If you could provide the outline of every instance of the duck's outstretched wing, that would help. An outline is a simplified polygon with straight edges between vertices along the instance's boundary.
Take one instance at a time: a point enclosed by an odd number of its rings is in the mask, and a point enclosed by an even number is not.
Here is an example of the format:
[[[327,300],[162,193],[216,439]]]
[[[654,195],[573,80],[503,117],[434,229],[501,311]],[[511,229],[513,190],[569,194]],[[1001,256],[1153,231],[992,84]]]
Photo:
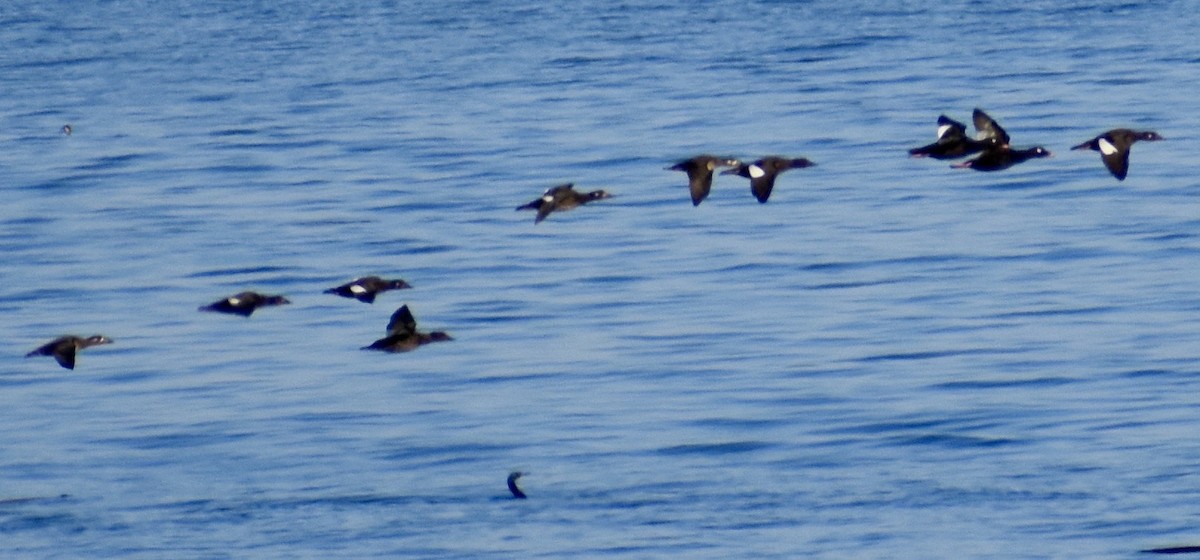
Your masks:
[[[1010,141],[1009,135],[997,122],[980,109],[976,108],[973,112],[973,123],[979,135],[979,140],[993,140],[999,145],[1008,145]]]
[[[402,305],[397,311],[393,313],[387,326],[387,334],[395,336],[403,336],[410,335],[416,332],[416,322],[407,305]]]

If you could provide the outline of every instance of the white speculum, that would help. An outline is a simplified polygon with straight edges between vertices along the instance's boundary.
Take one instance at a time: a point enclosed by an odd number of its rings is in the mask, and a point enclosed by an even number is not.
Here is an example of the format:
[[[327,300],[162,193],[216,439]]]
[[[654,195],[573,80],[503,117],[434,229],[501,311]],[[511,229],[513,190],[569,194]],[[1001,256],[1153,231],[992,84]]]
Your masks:
[[[1104,138],[1099,138],[1098,143],[1099,151],[1105,155],[1111,155],[1117,153],[1117,148],[1110,142]]]

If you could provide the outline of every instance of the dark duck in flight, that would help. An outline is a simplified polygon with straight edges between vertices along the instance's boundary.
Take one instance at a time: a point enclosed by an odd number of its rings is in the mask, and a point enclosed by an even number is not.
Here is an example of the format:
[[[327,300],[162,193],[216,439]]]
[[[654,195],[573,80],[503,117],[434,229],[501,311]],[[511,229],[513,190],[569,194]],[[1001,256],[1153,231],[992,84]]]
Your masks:
[[[248,318],[257,308],[288,304],[292,303],[283,296],[273,295],[265,295],[254,292],[246,291],[217,301],[209,305],[200,307],[199,311],[208,311],[240,315]]]
[[[966,126],[944,115],[939,116],[938,122],[937,139],[934,143],[909,150],[910,157],[931,157],[935,159],[952,159],[968,156],[979,152],[999,142],[999,135],[1004,135],[1005,143],[1007,136],[1000,127],[993,120],[977,108],[974,115],[977,131],[982,135],[980,139],[972,138],[966,134]],[[981,130],[980,124],[984,126]]]
[[[611,198],[610,194],[603,190],[599,190],[583,193],[574,190],[571,183],[556,186],[549,189],[540,197],[524,205],[518,206],[516,210],[536,210],[535,224],[541,222],[552,212],[560,210],[569,210],[596,200]]]
[[[689,189],[693,205],[697,206],[709,195],[713,180],[714,170],[718,167],[736,167],[741,163],[733,158],[726,158],[709,155],[700,155],[689,159],[681,161],[666,169],[686,172],[689,180]]]
[[[1000,147],[990,148],[984,151],[980,156],[962,163],[953,165],[954,168],[968,168],[980,171],[996,171],[1003,170],[1030,159],[1049,157],[1053,154],[1041,146],[1025,149],[1014,149],[1006,145]]]
[[[1071,150],[1079,150],[1088,149],[1100,152],[1103,162],[1112,175],[1118,179],[1123,181],[1127,175],[1129,154],[1132,145],[1139,140],[1150,141],[1156,141],[1164,139],[1158,133],[1151,131],[1137,131],[1121,128],[1108,131],[1090,140],[1072,147]]]
[[[92,346],[112,343],[111,339],[101,335],[95,335],[85,338],[72,335],[67,335],[55,339],[28,353],[25,357],[44,356],[52,356],[63,368],[74,369],[77,352]]]
[[[353,298],[366,303],[372,303],[378,294],[390,290],[411,288],[410,284],[401,279],[391,280],[385,280],[377,276],[367,276],[358,278],[343,285],[325,290],[324,293],[337,295],[347,298]]]
[[[766,203],[770,197],[777,176],[787,170],[809,167],[817,164],[805,158],[787,158],[776,156],[768,156],[748,164],[742,163],[733,168],[722,172],[721,175],[730,174],[738,175],[750,179],[752,193],[760,203]]]
[[[417,348],[422,345],[437,342],[453,340],[451,336],[444,332],[438,331],[427,333],[421,333],[416,330],[416,321],[406,304],[393,313],[387,328],[388,336],[375,341],[371,345],[361,348],[365,350],[375,350],[394,353],[408,352]]]
[[[951,166],[955,168],[967,168],[979,171],[996,171],[1003,170],[1030,159],[1048,157],[1052,155],[1049,151],[1042,147],[1038,146],[1026,149],[1014,149],[1010,144],[1010,138],[1006,131],[993,119],[977,107],[973,113],[973,120],[981,141],[988,143],[977,158]]]

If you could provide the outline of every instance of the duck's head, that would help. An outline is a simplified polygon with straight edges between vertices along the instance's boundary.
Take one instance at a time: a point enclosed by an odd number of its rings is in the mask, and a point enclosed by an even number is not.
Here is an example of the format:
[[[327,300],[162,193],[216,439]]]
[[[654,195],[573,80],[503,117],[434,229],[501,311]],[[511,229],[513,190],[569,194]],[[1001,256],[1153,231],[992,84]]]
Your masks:
[[[102,335],[94,335],[89,337],[83,341],[83,346],[91,346],[105,344],[109,344],[113,342],[112,339]]]

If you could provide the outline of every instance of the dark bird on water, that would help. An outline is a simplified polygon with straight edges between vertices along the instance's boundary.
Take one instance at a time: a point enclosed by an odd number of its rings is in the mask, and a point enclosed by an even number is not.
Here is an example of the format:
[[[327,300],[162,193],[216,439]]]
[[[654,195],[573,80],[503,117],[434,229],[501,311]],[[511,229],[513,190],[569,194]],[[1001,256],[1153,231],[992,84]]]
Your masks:
[[[111,339],[101,335],[95,335],[85,338],[72,335],[66,335],[58,338],[28,353],[25,357],[42,356],[52,356],[63,368],[74,369],[76,354],[81,350],[92,346],[112,343]]]
[[[375,350],[394,353],[407,352],[413,350],[422,345],[437,342],[454,340],[451,336],[441,331],[423,333],[416,331],[416,321],[406,304],[394,312],[387,327],[388,336],[375,341],[371,345],[361,348],[365,350]]]
[[[688,176],[691,199],[694,206],[698,206],[709,194],[712,186],[714,171],[717,167],[736,167],[741,163],[733,158],[720,157],[709,155],[699,155],[692,158],[681,161],[666,169],[686,172]]]
[[[733,168],[722,172],[721,175],[730,174],[738,175],[750,179],[752,193],[760,203],[766,203],[770,196],[777,176],[787,170],[815,166],[814,162],[804,158],[788,158],[776,156],[768,156],[749,164],[742,163]]]
[[[519,499],[526,499],[527,495],[518,487],[517,480],[522,477],[526,473],[515,471],[510,473],[507,479],[507,485],[514,498]]]
[[[1156,141],[1164,139],[1158,133],[1151,131],[1136,131],[1128,129],[1121,128],[1108,131],[1090,140],[1072,147],[1071,150],[1079,150],[1088,149],[1100,152],[1103,162],[1112,175],[1119,180],[1124,180],[1128,170],[1128,160],[1131,146],[1139,140],[1150,141]]]
[[[569,210],[596,200],[611,198],[610,194],[603,190],[599,190],[583,193],[574,190],[571,183],[556,186],[549,189],[539,198],[524,205],[518,206],[515,210],[536,210],[535,224],[543,220],[552,212],[559,210]]]
[[[265,295],[254,292],[246,291],[217,301],[209,305],[200,307],[199,311],[209,311],[240,315],[247,318],[257,309],[261,307],[288,304],[292,303],[283,296],[275,295]]]
[[[412,286],[402,279],[390,280],[385,280],[377,276],[369,276],[359,278],[337,287],[325,290],[324,293],[337,295],[347,298],[353,298],[366,303],[373,303],[377,294],[390,290],[399,289],[408,289]]]
[[[1200,546],[1188,545],[1189,546],[1166,547],[1142,550],[1143,553],[1162,554],[1185,554],[1200,553]]]
[[[990,136],[978,139],[968,136],[964,125],[944,115],[939,116],[938,122],[937,139],[934,143],[909,150],[910,157],[931,157],[935,159],[953,159],[974,154],[996,144],[999,140],[993,135],[1004,131],[981,111],[977,109],[976,123],[984,124]]]

